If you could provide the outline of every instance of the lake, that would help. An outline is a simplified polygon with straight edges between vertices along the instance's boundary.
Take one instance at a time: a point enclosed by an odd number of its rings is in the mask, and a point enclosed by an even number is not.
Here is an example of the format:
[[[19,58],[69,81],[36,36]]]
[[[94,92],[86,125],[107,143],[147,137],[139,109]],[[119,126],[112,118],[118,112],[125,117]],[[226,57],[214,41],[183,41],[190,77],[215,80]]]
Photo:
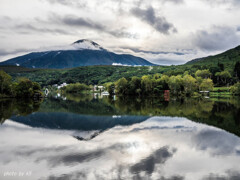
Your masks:
[[[143,98],[118,98],[102,97],[96,94],[79,96],[69,95],[65,97],[58,96],[49,97],[40,102],[34,102],[30,100],[16,100],[12,99],[0,100],[0,142],[1,146],[0,153],[0,179],[19,179],[30,180],[37,179],[48,180],[61,179],[65,180],[72,179],[140,179],[181,180],[240,180],[240,100],[236,98],[226,99],[179,99]]]

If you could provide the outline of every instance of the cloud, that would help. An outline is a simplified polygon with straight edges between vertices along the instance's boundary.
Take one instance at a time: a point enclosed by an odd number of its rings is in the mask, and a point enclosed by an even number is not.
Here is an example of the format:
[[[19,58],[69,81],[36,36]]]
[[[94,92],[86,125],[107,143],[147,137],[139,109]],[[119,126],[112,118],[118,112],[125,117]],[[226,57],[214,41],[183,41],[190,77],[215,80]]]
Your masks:
[[[176,33],[177,31],[177,29],[172,24],[167,21],[165,17],[160,17],[156,16],[155,11],[151,6],[146,9],[135,8],[131,9],[131,13],[138,18],[139,18],[144,21],[150,25],[156,30],[161,33],[165,34],[169,34],[171,32]]]
[[[0,56],[5,56],[11,54],[15,54],[24,52],[28,52],[30,50],[28,49],[17,49],[8,51],[4,49],[0,49]]]
[[[153,60],[150,62],[160,65],[178,65],[186,63],[186,60],[178,59],[166,59],[160,58],[158,59]]]
[[[49,180],[65,180],[80,179],[87,179],[87,175],[85,173],[81,172],[74,172],[70,174],[64,174],[60,176],[51,175],[46,179]]]
[[[136,48],[128,47],[121,47],[121,48],[126,50],[130,50],[136,53],[141,53],[154,54],[158,55],[159,54],[171,54],[180,55],[184,55],[187,54],[183,52],[179,52],[175,51],[177,52],[173,51],[174,52],[168,51],[170,52],[164,51],[149,51]]]
[[[46,28],[42,27],[44,28],[39,28],[39,27],[28,24],[19,24],[14,27],[18,32],[25,34],[28,34],[32,32],[30,31],[45,33],[60,34],[65,34],[63,35],[69,34],[73,34],[72,32],[57,28]]]
[[[87,2],[82,1],[80,2],[81,1],[71,0],[45,0],[51,4],[58,4],[67,6],[78,7],[83,8],[87,6]]]
[[[204,2],[209,3],[209,4],[214,6],[225,5],[229,5],[233,7],[239,6],[240,5],[240,1],[238,0],[213,0],[215,1],[211,0],[204,0]]]
[[[126,28],[119,28],[121,29],[111,30],[107,30],[105,31],[115,37],[120,38],[126,38],[133,39],[137,39],[139,38],[137,33],[130,33],[126,31]]]
[[[213,28],[207,31],[208,30],[200,30],[195,33],[193,39],[193,45],[197,47],[202,50],[206,51],[210,51],[225,50],[236,46],[239,45],[240,41],[240,36],[238,35],[237,34],[235,29],[230,27],[213,27]]]
[[[197,142],[196,147],[198,149],[204,151],[208,150],[211,154],[219,156],[224,156],[228,155],[228,156],[232,155],[236,153],[236,154],[239,153],[235,150],[237,150],[238,143],[240,142],[238,138],[235,135],[233,138],[231,134],[226,134],[222,131],[214,131],[209,129],[207,130],[203,130],[199,132],[196,136],[193,136],[194,143],[195,142]]]
[[[68,15],[61,19],[62,22],[67,25],[72,26],[76,26],[85,27],[98,30],[104,30],[105,28],[104,26],[98,23],[94,22],[89,19],[85,19],[80,17],[77,17],[72,15]]]
[[[221,176],[217,174],[211,174],[204,178],[206,180],[239,180],[240,178],[240,174],[239,172],[229,171],[225,173],[228,175],[223,175]]]
[[[146,59],[151,62],[155,64],[162,65],[176,65],[183,64],[187,61],[186,57],[188,57],[188,59],[192,59],[192,57],[195,52],[193,49],[176,49],[176,51],[158,51],[144,50],[140,48],[136,47],[122,46],[119,48],[114,48],[115,52],[122,53],[126,53],[141,57]]]
[[[61,23],[70,27],[78,27],[90,29],[97,31],[106,33],[118,38],[126,38],[137,39],[137,34],[135,33],[131,33],[126,31],[126,28],[122,27],[123,28],[114,29],[110,29],[113,27],[109,27],[101,24],[97,22],[91,20],[91,19],[79,17],[74,15],[67,15],[63,17],[60,17],[54,14],[49,19],[50,21],[55,22]]]
[[[184,2],[184,0],[162,0],[163,3],[167,3],[170,2],[176,4],[183,4]]]

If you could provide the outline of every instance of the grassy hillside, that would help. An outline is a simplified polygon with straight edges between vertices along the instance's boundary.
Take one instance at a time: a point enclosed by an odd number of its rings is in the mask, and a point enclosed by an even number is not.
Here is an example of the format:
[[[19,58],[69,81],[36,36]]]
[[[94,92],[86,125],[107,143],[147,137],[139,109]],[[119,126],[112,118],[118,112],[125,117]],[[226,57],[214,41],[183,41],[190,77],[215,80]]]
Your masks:
[[[239,46],[235,48],[234,48],[220,54],[214,56],[210,56],[193,60],[186,63],[188,65],[205,65],[209,66],[217,65],[219,63],[224,64],[225,67],[229,69],[233,67],[237,61],[240,61],[240,46]]]

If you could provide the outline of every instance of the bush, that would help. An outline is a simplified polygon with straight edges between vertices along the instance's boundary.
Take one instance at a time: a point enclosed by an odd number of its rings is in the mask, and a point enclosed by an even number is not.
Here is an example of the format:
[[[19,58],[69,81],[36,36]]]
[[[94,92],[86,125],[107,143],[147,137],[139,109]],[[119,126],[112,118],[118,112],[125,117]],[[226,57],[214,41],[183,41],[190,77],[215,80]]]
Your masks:
[[[240,82],[237,83],[230,87],[230,92],[235,95],[240,95]]]
[[[16,97],[25,97],[30,98],[28,97],[33,97],[35,93],[40,93],[40,89],[41,89],[39,84],[35,82],[30,81],[29,79],[23,78],[22,79],[18,79],[20,80],[16,83],[15,83],[13,87],[14,87],[14,93]]]
[[[84,84],[78,83],[74,84],[70,84],[62,88],[62,90],[66,92],[67,93],[82,93],[83,91],[90,90],[90,87]]]

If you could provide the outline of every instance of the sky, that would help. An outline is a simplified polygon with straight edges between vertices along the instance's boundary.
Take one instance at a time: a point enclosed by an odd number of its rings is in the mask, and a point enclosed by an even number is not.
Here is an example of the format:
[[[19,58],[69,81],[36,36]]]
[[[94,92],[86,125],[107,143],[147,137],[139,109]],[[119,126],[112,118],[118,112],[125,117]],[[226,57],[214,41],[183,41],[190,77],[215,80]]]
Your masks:
[[[240,45],[240,0],[132,0],[31,0],[0,0],[0,61],[35,51],[45,51],[56,47],[68,45],[80,39],[88,39],[98,43],[104,48],[119,54],[126,53],[142,57],[154,63],[163,65],[182,64],[190,60],[201,57],[217,54]]]

